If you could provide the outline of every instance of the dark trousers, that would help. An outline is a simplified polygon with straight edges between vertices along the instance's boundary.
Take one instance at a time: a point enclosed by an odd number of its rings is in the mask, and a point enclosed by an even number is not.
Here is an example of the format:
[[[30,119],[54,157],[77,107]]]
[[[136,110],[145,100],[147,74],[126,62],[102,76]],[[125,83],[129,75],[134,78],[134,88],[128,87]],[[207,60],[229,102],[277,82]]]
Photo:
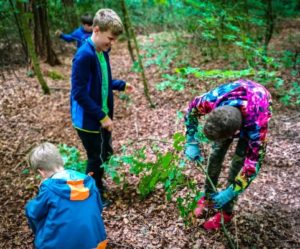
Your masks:
[[[215,142],[212,146],[212,150],[208,160],[208,164],[207,171],[208,175],[211,179],[214,186],[217,186],[219,177],[224,159],[228,149],[233,140],[234,139],[229,139],[218,142]],[[229,174],[227,187],[233,183],[234,183],[235,179],[237,175],[240,171],[244,164],[248,142],[245,138],[240,138],[237,145],[235,153],[232,159],[230,170]],[[228,213],[232,213],[233,211],[234,204],[238,198],[236,198],[223,206],[223,210]],[[206,179],[205,184],[205,192],[206,196],[214,192],[214,191],[208,179]]]
[[[92,133],[86,132],[79,130],[76,130],[82,142],[87,154],[88,161],[87,163],[86,174],[92,173],[92,176],[95,180],[97,186],[100,191],[103,189],[103,184],[102,180],[104,176],[104,168],[100,166],[108,160],[113,153],[111,136],[111,132],[110,132],[105,129],[101,129],[99,133]]]

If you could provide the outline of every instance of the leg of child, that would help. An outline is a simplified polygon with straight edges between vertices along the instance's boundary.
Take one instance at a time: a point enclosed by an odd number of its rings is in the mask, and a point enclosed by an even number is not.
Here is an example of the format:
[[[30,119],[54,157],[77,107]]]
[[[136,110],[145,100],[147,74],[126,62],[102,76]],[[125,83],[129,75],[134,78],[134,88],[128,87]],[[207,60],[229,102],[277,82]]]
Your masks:
[[[212,146],[212,149],[208,160],[207,173],[215,187],[217,185],[223,162],[227,151],[229,147],[233,140],[234,139],[227,139],[219,142],[215,142]],[[205,194],[208,198],[208,195],[214,192],[213,188],[210,183],[208,179],[206,179],[205,184]]]
[[[228,186],[234,183],[236,177],[240,171],[244,164],[244,162],[246,154],[246,150],[248,143],[248,142],[246,139],[242,138],[240,138],[237,145],[235,153],[233,157],[230,169],[228,181]],[[237,200],[237,198],[235,198],[224,206],[223,209],[226,213],[231,214],[233,211],[234,205]]]
[[[92,177],[95,179],[96,185],[100,190],[102,185],[101,180],[101,172],[100,167],[101,163],[100,156],[99,156],[101,152],[101,138],[100,134],[96,133],[91,133],[78,130],[77,131],[77,132],[81,140],[86,151],[87,157],[88,159],[86,171],[86,174],[92,173]]]
[[[101,144],[100,161],[100,165],[109,160],[109,158],[113,153],[112,143],[112,139],[111,132],[110,132],[107,130],[102,128],[100,131],[101,140]],[[102,167],[100,167],[100,189],[103,189],[103,182],[102,180],[104,176],[104,168]]]

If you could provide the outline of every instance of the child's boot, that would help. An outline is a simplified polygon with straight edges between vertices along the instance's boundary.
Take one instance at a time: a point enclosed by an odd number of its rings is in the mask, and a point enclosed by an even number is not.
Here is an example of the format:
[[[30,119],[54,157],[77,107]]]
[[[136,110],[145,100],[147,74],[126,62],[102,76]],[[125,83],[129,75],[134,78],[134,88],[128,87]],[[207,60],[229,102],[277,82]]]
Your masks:
[[[212,201],[208,199],[207,200],[205,196],[203,196],[199,201],[198,199],[197,206],[194,211],[194,215],[198,218],[200,218],[204,216],[207,212],[209,209],[213,208],[214,205]]]
[[[224,212],[219,212],[214,216],[212,217],[207,221],[203,224],[203,227],[207,230],[216,230],[220,229],[221,225],[222,215],[223,213],[224,223],[224,224],[229,223],[232,219],[234,215],[233,214],[229,214],[223,211]]]

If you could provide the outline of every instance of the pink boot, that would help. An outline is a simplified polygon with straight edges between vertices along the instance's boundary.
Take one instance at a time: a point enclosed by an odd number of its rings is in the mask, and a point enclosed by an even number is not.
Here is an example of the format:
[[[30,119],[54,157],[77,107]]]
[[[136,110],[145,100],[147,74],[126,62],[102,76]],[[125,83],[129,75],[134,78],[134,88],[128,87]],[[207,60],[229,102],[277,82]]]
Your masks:
[[[207,230],[216,230],[220,229],[221,225],[222,214],[223,212],[224,224],[229,223],[232,219],[234,215],[233,214],[229,214],[223,211],[222,213],[220,212],[219,212],[214,216],[212,217],[207,221],[203,224],[203,227]]]
[[[200,200],[199,199],[197,203],[197,207],[196,209],[195,207],[194,214],[197,218],[200,218],[204,216],[204,214],[209,210],[207,209],[213,208],[214,205],[212,201],[208,200],[207,201],[204,195]]]

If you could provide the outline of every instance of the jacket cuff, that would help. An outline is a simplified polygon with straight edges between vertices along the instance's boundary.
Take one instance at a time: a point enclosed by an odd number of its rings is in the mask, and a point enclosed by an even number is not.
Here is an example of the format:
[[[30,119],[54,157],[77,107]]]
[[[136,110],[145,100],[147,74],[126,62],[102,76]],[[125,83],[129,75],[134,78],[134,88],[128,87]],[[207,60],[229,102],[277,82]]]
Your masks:
[[[186,142],[188,143],[197,144],[198,143],[196,139],[195,140],[194,135],[191,135],[187,134],[186,137]]]
[[[102,120],[101,118],[99,122],[102,123],[109,119],[110,118],[106,115]]]
[[[125,92],[127,89],[127,83],[125,83],[125,86],[123,90]]]

